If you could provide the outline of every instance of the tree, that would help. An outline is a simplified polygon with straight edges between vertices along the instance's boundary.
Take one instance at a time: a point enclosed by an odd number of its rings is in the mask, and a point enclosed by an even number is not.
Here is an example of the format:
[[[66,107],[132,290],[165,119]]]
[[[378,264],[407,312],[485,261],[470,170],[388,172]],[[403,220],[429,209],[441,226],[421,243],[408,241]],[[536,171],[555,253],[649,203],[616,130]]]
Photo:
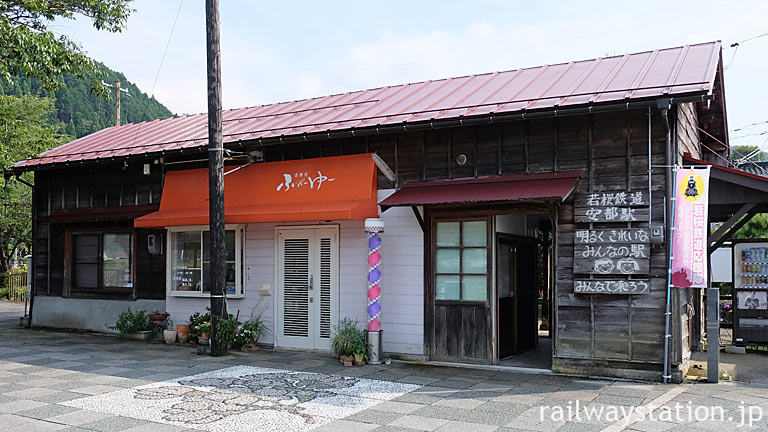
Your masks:
[[[764,213],[757,214],[748,222],[734,234],[733,239],[751,239],[768,238],[768,214]]]
[[[731,160],[734,161],[745,158],[751,154],[753,154],[750,160],[755,161],[766,161],[766,156],[765,152],[759,151],[757,146],[749,145],[743,145],[741,146],[735,146],[731,147]]]
[[[131,0],[0,0],[0,75],[10,82],[13,75],[21,74],[40,79],[47,90],[52,91],[64,85],[60,80],[63,74],[68,73],[81,78],[91,78],[97,75],[98,70],[94,62],[83,52],[78,44],[65,35],[58,36],[48,29],[52,21],[58,18],[72,19],[78,14],[90,19],[96,29],[112,32],[122,31],[132,10],[128,5]],[[93,88],[105,95],[105,90],[96,79],[92,79]]]
[[[31,188],[11,176],[10,167],[17,161],[28,158],[69,141],[70,137],[58,133],[58,126],[50,123],[50,119],[55,111],[52,99],[29,96],[0,96],[0,165],[3,169],[3,187],[0,191],[0,262],[0,272],[8,271],[14,252],[22,246],[29,250],[31,245]],[[20,177],[28,183],[32,183],[32,173],[25,173]]]

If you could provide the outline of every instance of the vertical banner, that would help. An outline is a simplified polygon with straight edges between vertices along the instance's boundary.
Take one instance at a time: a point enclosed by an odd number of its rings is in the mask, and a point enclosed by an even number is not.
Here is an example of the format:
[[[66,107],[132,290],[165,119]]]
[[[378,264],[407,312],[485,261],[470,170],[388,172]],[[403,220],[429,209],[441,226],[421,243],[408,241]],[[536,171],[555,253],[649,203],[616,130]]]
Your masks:
[[[708,273],[707,262],[708,248],[707,241],[709,232],[708,219],[709,181],[710,167],[702,168],[681,169],[677,170],[675,189],[675,213],[672,249],[671,285],[677,287],[686,287],[703,288],[707,286]]]

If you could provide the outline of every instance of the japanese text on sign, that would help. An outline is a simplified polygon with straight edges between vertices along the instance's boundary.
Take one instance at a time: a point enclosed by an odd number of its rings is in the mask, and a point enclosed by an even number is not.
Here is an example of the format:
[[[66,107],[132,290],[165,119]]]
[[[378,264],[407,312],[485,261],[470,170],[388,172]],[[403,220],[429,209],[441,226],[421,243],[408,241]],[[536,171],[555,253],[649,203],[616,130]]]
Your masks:
[[[576,280],[574,283],[574,293],[601,294],[648,294],[650,286],[648,280]]]
[[[633,191],[623,192],[601,192],[588,194],[587,199],[587,205],[592,207],[603,206],[643,206],[648,204],[642,191]]]
[[[617,228],[615,229],[597,229],[593,230],[585,229],[580,229],[575,231],[575,236],[576,244],[614,243],[649,243],[650,238],[648,230],[643,228]]]
[[[625,222],[643,221],[647,219],[649,202],[648,191],[595,192],[576,196],[574,204],[575,221],[580,223]]]
[[[624,257],[637,258],[649,258],[650,252],[646,244],[635,244],[609,245],[594,245],[578,246],[574,255],[578,257],[589,258],[602,258],[606,257],[613,258],[620,258]]]

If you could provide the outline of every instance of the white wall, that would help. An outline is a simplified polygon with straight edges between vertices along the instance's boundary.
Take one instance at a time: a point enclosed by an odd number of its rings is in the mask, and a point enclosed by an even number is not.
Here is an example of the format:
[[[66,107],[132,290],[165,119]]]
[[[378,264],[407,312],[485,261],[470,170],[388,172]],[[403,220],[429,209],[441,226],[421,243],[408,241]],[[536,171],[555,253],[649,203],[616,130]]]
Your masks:
[[[391,208],[382,215],[385,225],[380,252],[382,256],[382,297],[380,301],[382,308],[383,352],[416,355],[424,355],[423,250],[423,235],[417,221],[410,208]],[[289,224],[260,223],[247,225],[245,236],[245,299],[228,299],[229,312],[235,314],[239,308],[241,321],[258,312],[268,323],[269,330],[259,342],[271,344],[274,340],[275,264],[275,231],[277,226],[290,225],[313,225],[293,223]],[[367,270],[367,244],[363,221],[340,221],[332,223],[339,226],[339,315],[357,320],[363,328],[367,320],[366,274]],[[210,303],[207,298],[174,297],[169,295],[166,300],[166,309],[174,323],[184,323],[194,311],[202,311]],[[263,284],[271,284],[272,296],[262,296],[259,292]],[[394,190],[379,191],[379,201],[390,195]]]
[[[111,333],[117,333],[108,327],[115,324],[120,314],[130,309],[134,311],[145,310],[148,314],[155,311],[162,312],[166,306],[164,300],[150,300],[144,299],[128,300],[87,299],[67,298],[52,296],[34,296],[34,312],[32,316],[32,325],[45,327],[66,328]]]
[[[392,207],[381,215],[385,225],[381,250],[382,260],[382,297],[380,302],[382,306],[383,352],[388,353],[396,353],[422,356],[424,353],[424,235],[410,207]],[[395,190],[379,190],[379,202],[392,194]]]

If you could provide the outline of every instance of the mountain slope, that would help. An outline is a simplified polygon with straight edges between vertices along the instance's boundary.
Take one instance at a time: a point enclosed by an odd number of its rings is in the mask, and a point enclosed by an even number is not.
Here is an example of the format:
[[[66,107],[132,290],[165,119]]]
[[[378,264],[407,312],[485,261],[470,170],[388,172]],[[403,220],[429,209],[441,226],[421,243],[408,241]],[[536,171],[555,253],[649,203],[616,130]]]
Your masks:
[[[89,80],[77,78],[71,75],[65,75],[63,79],[65,86],[55,91],[55,95],[50,95],[43,89],[40,80],[15,75],[11,83],[0,79],[0,94],[18,96],[27,95],[55,97],[56,115],[51,121],[60,124],[61,132],[79,138],[114,124],[114,102],[91,92],[91,84]],[[121,123],[133,123],[171,117],[171,111],[158,101],[142,92],[121,73],[114,71],[99,63],[103,74],[100,79],[111,85],[115,80],[120,80],[122,89],[127,89],[130,96],[121,91]]]

